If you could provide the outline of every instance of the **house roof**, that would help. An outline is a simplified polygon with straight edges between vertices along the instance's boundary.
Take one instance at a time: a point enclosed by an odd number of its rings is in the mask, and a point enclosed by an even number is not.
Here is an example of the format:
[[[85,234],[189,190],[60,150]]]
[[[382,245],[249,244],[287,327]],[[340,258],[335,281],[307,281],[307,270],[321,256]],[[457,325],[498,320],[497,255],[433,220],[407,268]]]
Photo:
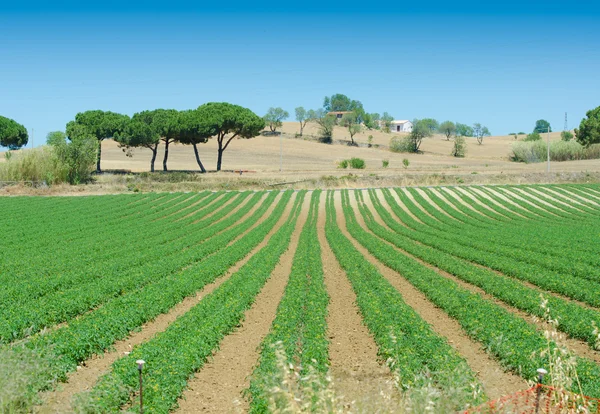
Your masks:
[[[327,113],[328,115],[331,114],[349,114],[354,112],[352,111],[332,111]]]
[[[402,124],[410,122],[409,120],[395,120],[393,121],[392,122],[392,123],[397,124]]]

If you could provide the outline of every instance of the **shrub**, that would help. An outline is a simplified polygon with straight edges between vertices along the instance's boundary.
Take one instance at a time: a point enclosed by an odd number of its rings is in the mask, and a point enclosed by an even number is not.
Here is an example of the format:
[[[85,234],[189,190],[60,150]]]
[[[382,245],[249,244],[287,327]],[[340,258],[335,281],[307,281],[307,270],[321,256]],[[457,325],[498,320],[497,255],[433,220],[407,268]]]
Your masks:
[[[350,161],[345,159],[338,162],[338,168],[340,168],[344,169],[348,168],[349,162]]]
[[[364,160],[363,159],[352,157],[349,162],[351,168],[358,169],[364,169],[366,166],[366,164]]]
[[[561,132],[561,139],[564,141],[569,141],[573,139],[574,135],[569,131],[565,131]]]
[[[541,140],[541,136],[538,131],[534,131],[526,136],[524,139],[524,141],[528,142],[533,141],[537,141]]]
[[[390,143],[389,147],[391,152],[411,152],[412,144],[411,140],[408,136],[402,137],[395,136],[390,139]]]
[[[403,165],[406,170],[409,167],[410,163],[410,161],[406,158],[404,158],[402,162],[403,162]]]
[[[454,141],[453,149],[452,150],[451,155],[455,157],[465,157],[466,153],[466,142],[465,138],[461,136],[457,136]]]
[[[370,148],[372,147],[373,139],[373,135],[369,135],[368,138],[368,147]]]
[[[53,149],[46,146],[27,150],[14,151],[10,157],[5,162],[0,164],[0,180],[5,181],[24,181],[45,182],[48,184],[56,184],[67,181],[67,171],[64,165],[59,162]]]
[[[573,160],[596,159],[600,158],[600,144],[590,146],[588,149],[575,141],[556,141],[550,142],[550,161],[566,161]],[[547,161],[547,144],[542,141],[534,141],[532,142],[519,142],[513,143],[512,148],[511,160],[518,162],[533,163],[538,162]]]
[[[382,160],[382,167],[385,168],[389,167],[389,160]]]

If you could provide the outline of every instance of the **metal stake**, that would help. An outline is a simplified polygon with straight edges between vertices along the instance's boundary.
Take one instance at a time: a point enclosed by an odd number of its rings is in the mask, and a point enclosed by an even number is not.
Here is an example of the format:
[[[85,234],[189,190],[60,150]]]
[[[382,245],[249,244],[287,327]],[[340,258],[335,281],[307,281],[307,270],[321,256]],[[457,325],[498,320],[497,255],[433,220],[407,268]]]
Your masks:
[[[143,381],[142,376],[143,366],[146,362],[143,360],[137,360],[136,362],[138,371],[139,373],[139,383],[140,403],[140,414],[143,414]]]
[[[548,126],[547,135],[547,173],[550,173],[550,126]]]
[[[543,378],[547,373],[546,369],[540,368],[538,370],[537,368],[538,378],[538,382],[536,400],[536,406],[535,413],[538,414],[539,412],[539,406],[541,394],[542,387],[541,386],[543,383]]]

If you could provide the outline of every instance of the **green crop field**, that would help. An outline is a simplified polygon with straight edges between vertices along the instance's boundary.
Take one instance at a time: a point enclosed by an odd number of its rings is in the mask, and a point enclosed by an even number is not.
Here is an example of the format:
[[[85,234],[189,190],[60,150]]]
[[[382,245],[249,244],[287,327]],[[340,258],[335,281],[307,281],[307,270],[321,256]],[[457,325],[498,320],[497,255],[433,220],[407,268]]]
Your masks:
[[[351,364],[333,349],[337,321],[329,317],[336,286],[331,281],[333,267],[348,285],[352,296],[335,305],[361,318],[356,330],[365,328],[376,352],[375,362],[396,382],[398,393],[427,386],[453,394],[452,409],[464,409],[524,387],[541,366],[551,371],[545,381],[555,383],[565,380],[551,355],[556,346],[563,350],[562,359],[569,362],[567,388],[600,399],[600,185],[533,185],[366,189],[362,190],[163,193],[74,197],[0,197],[0,412],[116,412],[123,409],[139,412],[137,360],[143,359],[143,403],[145,412],[174,412],[192,393],[192,384],[209,364],[216,364],[209,375],[216,394],[232,389],[246,412],[265,413],[286,402],[274,395],[273,387],[286,388],[280,374],[281,366],[294,365],[295,381],[310,376],[314,395],[334,385],[328,380],[334,366],[352,370]],[[273,314],[262,313],[259,319],[267,321],[268,331],[244,342],[244,329],[252,330],[250,313],[265,300],[273,301]],[[219,357],[228,355],[227,340],[240,335],[234,354],[245,355],[249,366],[234,373],[219,369]],[[273,293],[265,287],[283,272],[281,292]],[[323,410],[313,394],[300,411]],[[451,321],[462,342],[446,336],[445,320]],[[500,378],[496,387],[477,364],[481,364]],[[134,337],[142,337],[125,353],[119,346]],[[232,401],[211,410],[232,412]],[[504,376],[514,379],[513,387],[502,386]],[[347,358],[363,351],[357,343]],[[556,335],[546,333],[552,324]]]

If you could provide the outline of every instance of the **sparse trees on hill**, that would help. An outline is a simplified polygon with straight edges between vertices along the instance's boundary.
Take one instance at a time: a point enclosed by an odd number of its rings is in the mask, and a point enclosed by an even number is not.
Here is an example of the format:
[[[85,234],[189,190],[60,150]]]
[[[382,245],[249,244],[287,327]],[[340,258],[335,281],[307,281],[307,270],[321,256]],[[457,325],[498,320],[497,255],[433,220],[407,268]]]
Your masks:
[[[576,141],[582,145],[588,147],[593,144],[600,143],[600,106],[587,112],[586,115],[587,118],[582,119],[579,128],[575,130]]]
[[[318,109],[309,111],[312,120],[319,125],[319,130],[322,140],[330,142],[333,136],[333,131],[336,124],[336,117],[327,114],[326,110],[320,108]]]
[[[419,121],[428,128],[431,134],[435,133],[439,128],[439,124],[437,120],[430,118],[425,118]]]
[[[392,115],[385,111],[381,117],[381,121],[383,128],[384,132],[385,132],[389,133],[391,128],[392,123],[394,119]]]
[[[234,138],[241,138],[248,139],[256,137],[265,126],[265,121],[249,109],[240,106],[222,102],[221,103],[211,102],[198,107],[198,116],[202,121],[203,127],[212,132],[211,138],[217,138],[218,146],[217,171],[221,171],[223,153]]]
[[[451,121],[444,121],[439,127],[439,131],[446,136],[446,137],[449,142],[451,136],[457,135],[456,134],[456,125]]]
[[[475,123],[474,125],[473,123],[473,133],[476,138],[479,145],[481,145],[483,142],[484,137],[488,136],[492,135],[491,134],[487,127],[483,126],[479,123]]]
[[[356,144],[353,138],[355,134],[359,133],[362,129],[361,125],[358,123],[357,116],[353,111],[352,113],[344,114],[341,120],[341,125],[347,128],[350,135],[351,141],[351,145],[355,146]]]
[[[310,120],[310,112],[312,111],[307,111],[302,107],[299,107],[295,108],[295,113],[296,119],[300,124],[300,134],[298,135],[302,136],[303,134],[303,130],[306,125]]]
[[[473,137],[473,128],[468,125],[456,122],[456,135],[459,136],[469,137]]]
[[[104,139],[112,138],[119,134],[125,127],[129,119],[128,116],[108,111],[96,110],[92,110],[76,114],[74,121],[70,121],[66,126],[66,132],[68,137],[72,140],[77,138],[83,134],[94,136],[98,142],[97,151],[96,170],[99,174],[101,171],[101,144]]]
[[[282,120],[289,118],[289,113],[281,108],[279,107],[275,108],[271,107],[263,118],[266,124],[268,125],[271,132],[274,133],[276,132],[276,129],[282,126]]]
[[[28,133],[26,128],[12,119],[0,116],[0,146],[8,147],[11,150],[18,149],[26,145],[28,141]]]

